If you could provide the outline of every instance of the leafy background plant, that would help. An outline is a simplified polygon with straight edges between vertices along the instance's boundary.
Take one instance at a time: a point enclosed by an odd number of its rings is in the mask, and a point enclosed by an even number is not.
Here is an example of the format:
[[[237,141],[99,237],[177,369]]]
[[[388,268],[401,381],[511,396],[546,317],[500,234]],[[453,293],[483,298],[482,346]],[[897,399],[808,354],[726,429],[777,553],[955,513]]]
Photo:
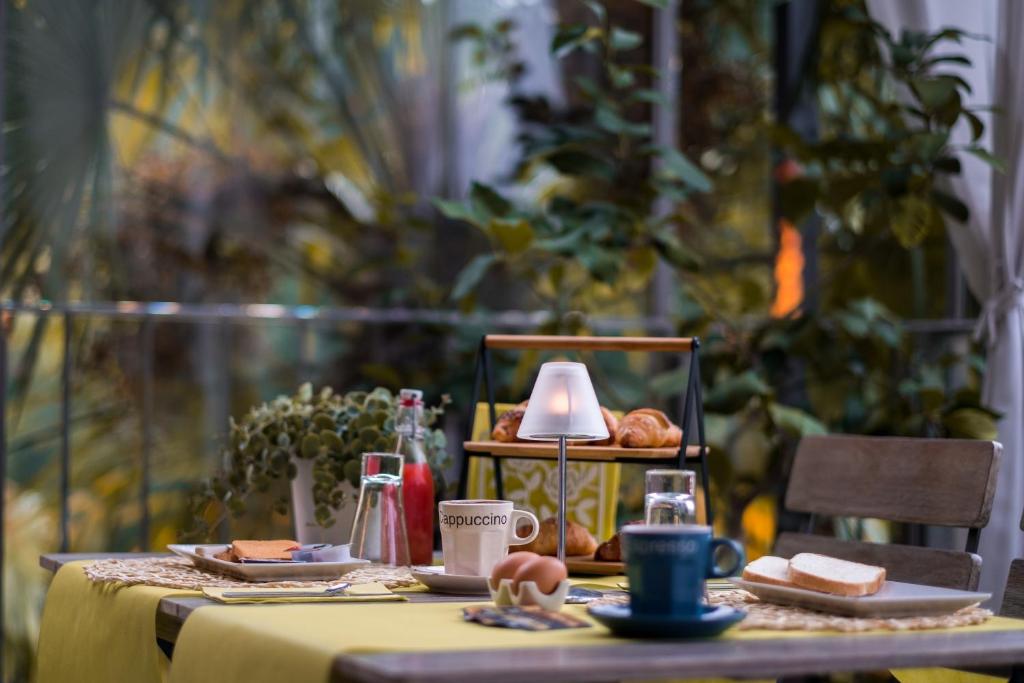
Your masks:
[[[346,502],[353,503],[341,484],[345,482],[359,490],[362,454],[368,452],[394,452],[398,440],[395,425],[399,397],[381,386],[369,392],[355,391],[341,394],[326,386],[316,393],[310,383],[304,383],[293,396],[282,395],[269,402],[254,406],[239,420],[232,419],[223,455],[224,469],[216,476],[202,483],[194,501],[196,532],[203,537],[211,535],[229,514],[239,518],[247,512],[247,499],[251,493],[268,494],[274,485],[294,479],[297,473],[296,460],[312,460],[313,487],[311,492],[316,520],[323,528],[335,524],[333,514]],[[450,399],[444,395],[440,404],[424,409],[424,446],[438,496],[446,490],[445,473],[451,462],[444,432],[432,427]],[[272,510],[286,518],[292,509],[290,492],[277,495]],[[212,525],[208,520],[212,511],[215,516]]]
[[[554,326],[561,325],[570,311],[629,311],[622,302],[644,294],[659,260],[689,271],[700,259],[679,240],[680,213],[655,218],[654,202],[661,197],[684,203],[692,193],[710,191],[712,182],[698,166],[676,149],[654,144],[651,125],[635,116],[663,98],[651,85],[651,66],[623,59],[643,44],[642,35],[610,23],[605,6],[587,2],[592,22],[561,25],[551,41],[551,54],[562,59],[579,51],[595,58],[596,72],[571,78],[576,96],[570,109],[560,110],[544,99],[516,93],[509,100],[522,119],[521,154],[512,179],[529,184],[542,168],[555,171],[558,178],[528,202],[514,203],[492,186],[474,182],[466,201],[438,200],[434,203],[449,218],[469,222],[485,236],[491,249],[474,257],[460,272],[451,296],[465,307],[474,306],[477,287],[491,269],[504,268],[514,280],[526,286],[538,305],[554,312]],[[482,69],[493,63],[487,72],[510,80],[513,94],[524,67],[510,56],[507,37],[512,27],[506,18],[491,27],[469,26],[457,28],[453,37],[474,42]],[[649,172],[656,161],[660,171]]]
[[[975,123],[962,104],[967,86],[943,75],[956,61],[957,31],[886,38],[867,20],[861,1],[823,2],[817,52],[804,73],[805,91],[817,103],[818,139],[799,138],[772,118],[772,1],[688,0],[680,5],[679,151],[652,145],[651,108],[660,106],[650,54],[651,2],[551,2],[563,24],[552,46],[566,90],[563,102],[529,91],[515,22],[504,18],[456,31],[486,86],[507,80],[520,123],[522,153],[508,175],[429,202],[443,191],[436,160],[446,159],[439,57],[446,40],[440,2],[157,2],[148,0],[36,1],[9,5],[5,41],[3,229],[0,235],[0,287],[5,298],[26,302],[146,300],[320,304],[360,307],[446,308],[454,302],[467,314],[534,308],[547,332],[604,331],[611,317],[614,333],[651,331],[644,317],[654,311],[678,333],[702,336],[715,493],[722,524],[756,550],[771,542],[787,456],[799,435],[819,431],[986,436],[993,418],[977,401],[978,358],[969,348],[926,340],[902,319],[942,316],[946,243],[934,205],[953,220],[963,213],[954,201],[933,195],[960,153],[945,136],[957,120]],[[470,316],[460,323],[298,326],[155,322],[153,330],[155,379],[150,538],[139,541],[143,326],[133,322],[82,317],[71,323],[73,370],[71,537],[73,550],[151,549],[174,541],[192,517],[185,496],[199,477],[218,471],[228,418],[311,379],[342,391],[415,385],[434,395],[469,396],[473,351],[489,319]],[[54,315],[3,316],[11,351],[9,477],[5,578],[5,676],[28,678],[44,575],[33,568],[39,552],[57,547],[60,374],[64,326]],[[585,358],[606,404],[620,408],[667,402],[682,375],[656,361],[601,354]],[[806,292],[803,310],[773,315],[779,214],[795,225],[815,216],[823,227],[804,255],[817,254],[820,277]],[[499,397],[522,398],[540,356],[498,357]],[[231,522],[287,530],[289,520],[271,512],[281,489],[248,492],[249,514]],[[457,404],[444,421],[450,437],[461,434],[470,406]],[[637,508],[642,486],[635,476],[623,491],[623,518]]]
[[[436,201],[445,216],[470,223],[486,236],[489,248],[467,262],[452,290],[452,298],[471,308],[488,276],[517,283],[557,314],[545,331],[586,332],[586,313],[628,310],[636,296],[647,291],[658,267],[671,268],[677,279],[677,331],[705,338],[706,405],[714,487],[724,530],[747,538],[755,554],[765,552],[772,542],[787,459],[801,436],[829,432],[994,438],[996,416],[979,402],[980,357],[963,353],[924,357],[878,287],[847,286],[847,270],[875,271],[863,254],[897,246],[921,275],[926,241],[944,237],[943,214],[956,221],[966,220],[966,205],[940,187],[942,176],[959,173],[959,152],[993,158],[974,143],[960,149],[950,143],[950,131],[962,119],[969,121],[976,142],[982,122],[963,102],[970,85],[941,69],[967,58],[942,51],[967,36],[952,28],[932,35],[906,32],[896,39],[868,18],[860,2],[831,3],[822,18],[820,68],[806,75],[821,114],[821,137],[810,142],[781,122],[761,121],[762,134],[777,144],[780,218],[796,225],[813,213],[826,224],[814,248],[827,256],[828,278],[820,283],[820,306],[766,316],[764,295],[736,298],[737,287],[718,287],[723,275],[703,269],[700,244],[715,239],[718,227],[702,220],[702,198],[714,192],[715,177],[681,152],[655,146],[648,107],[659,107],[659,94],[650,88],[650,71],[621,65],[622,55],[641,48],[643,38],[611,23],[603,7],[588,2],[589,21],[561,26],[551,44],[552,55],[562,59],[579,50],[593,62],[585,77],[566,67],[575,96],[563,110],[546,100],[513,95],[510,101],[522,118],[521,159],[502,189],[474,182],[465,202]],[[460,27],[455,37],[474,42],[483,69],[516,82],[523,72],[508,60],[507,21],[490,26]],[[685,370],[672,370],[657,376],[637,399],[664,401],[684,385]],[[643,484],[636,476],[626,484],[622,518],[632,518],[639,508]],[[961,389],[948,394],[946,378],[955,369],[961,373]],[[539,188],[533,186],[543,167],[551,179]],[[671,203],[670,212],[655,211],[658,199]],[[520,370],[538,361],[532,355],[520,362]],[[528,189],[525,202],[508,199]],[[729,272],[743,282],[743,266]]]

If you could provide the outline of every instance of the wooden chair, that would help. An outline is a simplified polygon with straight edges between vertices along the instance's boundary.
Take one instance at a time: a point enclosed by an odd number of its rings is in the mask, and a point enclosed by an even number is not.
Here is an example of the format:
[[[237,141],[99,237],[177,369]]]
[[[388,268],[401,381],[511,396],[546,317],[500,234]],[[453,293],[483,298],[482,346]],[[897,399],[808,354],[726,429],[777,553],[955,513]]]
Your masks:
[[[977,589],[982,559],[976,554],[981,531],[989,520],[1002,446],[997,442],[950,439],[838,436],[808,436],[799,443],[784,501],[788,510],[810,514],[806,533],[782,533],[776,541],[775,554],[788,558],[800,552],[813,552],[885,567],[889,579],[967,590]],[[969,532],[964,552],[896,544],[883,544],[844,540],[812,533],[817,515],[875,518],[897,522],[967,528]]]
[[[1000,611],[1001,616],[1024,619],[1024,559],[1016,559],[1011,562]],[[1024,683],[1024,666],[1019,665],[1012,668],[1008,678],[1009,683]],[[1024,530],[1024,517],[1022,517],[1020,529]]]
[[[1016,559],[1011,562],[1000,612],[1002,616],[1017,618],[1024,618],[1024,559]],[[1024,514],[1019,527],[1024,531]]]
[[[1009,570],[999,614],[1001,616],[1020,619],[1024,619],[1024,559],[1019,558],[1012,561]],[[974,672],[1007,679],[1009,683],[1024,683],[1024,665],[1017,665],[1009,668],[989,669],[979,669]],[[1024,531],[1024,518],[1022,518],[1021,527]]]

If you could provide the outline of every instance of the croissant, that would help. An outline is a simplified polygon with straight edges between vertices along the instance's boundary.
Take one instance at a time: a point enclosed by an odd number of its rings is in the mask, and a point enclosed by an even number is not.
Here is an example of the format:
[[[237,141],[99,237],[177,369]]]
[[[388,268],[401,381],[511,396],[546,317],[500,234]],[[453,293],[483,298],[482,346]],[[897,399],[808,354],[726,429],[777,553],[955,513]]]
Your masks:
[[[623,558],[621,548],[621,529],[609,539],[599,545],[594,554],[594,559],[598,561],[622,562]],[[641,520],[626,522],[626,526],[645,523]]]
[[[528,401],[524,401],[513,408],[503,413],[498,419],[491,433],[492,440],[506,443],[518,441],[517,433],[523,418]]]
[[[663,411],[647,408],[634,410],[623,417],[619,424],[617,434],[619,444],[626,448],[642,448],[675,447],[680,445],[682,437],[681,429],[672,423]]]
[[[587,529],[578,523],[568,520],[566,527],[566,556],[588,556],[593,554],[598,546],[597,542]],[[552,517],[546,519],[541,522],[539,534],[534,540],[527,544],[518,547],[517,550],[531,551],[541,555],[548,555],[553,556],[557,554],[557,536],[558,532],[556,519]]]
[[[611,445],[616,442],[619,420],[605,407],[601,406],[600,409],[609,435],[608,439],[592,442],[592,445]]]

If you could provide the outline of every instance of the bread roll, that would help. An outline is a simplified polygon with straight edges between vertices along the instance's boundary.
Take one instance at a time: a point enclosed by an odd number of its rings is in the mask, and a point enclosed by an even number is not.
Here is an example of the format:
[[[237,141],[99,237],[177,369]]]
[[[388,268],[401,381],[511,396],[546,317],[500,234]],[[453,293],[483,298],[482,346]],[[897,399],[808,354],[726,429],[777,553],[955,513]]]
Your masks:
[[[600,544],[595,552],[595,560],[601,561],[618,562],[623,561],[621,546],[621,535],[622,531],[621,529],[605,542]],[[643,520],[636,520],[627,522],[625,526],[644,524]]]
[[[567,524],[566,533],[566,556],[588,556],[594,553],[598,545],[594,538],[586,528],[579,524],[570,520]],[[557,542],[558,532],[556,519],[552,517],[542,521],[539,534],[531,543],[515,547],[517,550],[528,551],[543,555],[555,556],[557,552]]]
[[[608,540],[600,544],[596,550],[594,559],[598,561],[621,562],[622,558],[620,534],[616,533]]]

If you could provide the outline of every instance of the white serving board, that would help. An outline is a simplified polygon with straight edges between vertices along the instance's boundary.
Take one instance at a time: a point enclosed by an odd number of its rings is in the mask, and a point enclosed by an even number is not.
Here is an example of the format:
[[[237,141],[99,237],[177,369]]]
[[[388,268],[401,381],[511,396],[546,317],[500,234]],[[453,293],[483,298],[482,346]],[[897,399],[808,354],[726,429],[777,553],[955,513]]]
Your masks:
[[[320,562],[240,563],[230,562],[212,557],[214,553],[222,552],[229,547],[225,544],[173,544],[166,547],[174,554],[190,559],[196,567],[244,581],[253,582],[302,581],[319,581],[334,580],[353,570],[369,564],[367,560],[353,558],[343,562]]]
[[[858,597],[839,596],[799,588],[752,582],[737,578],[729,578],[733,584],[753,594],[763,601],[775,604],[794,606],[843,616],[891,618],[925,616],[948,614],[989,599],[992,594],[949,589],[887,580],[881,589],[873,595]]]

